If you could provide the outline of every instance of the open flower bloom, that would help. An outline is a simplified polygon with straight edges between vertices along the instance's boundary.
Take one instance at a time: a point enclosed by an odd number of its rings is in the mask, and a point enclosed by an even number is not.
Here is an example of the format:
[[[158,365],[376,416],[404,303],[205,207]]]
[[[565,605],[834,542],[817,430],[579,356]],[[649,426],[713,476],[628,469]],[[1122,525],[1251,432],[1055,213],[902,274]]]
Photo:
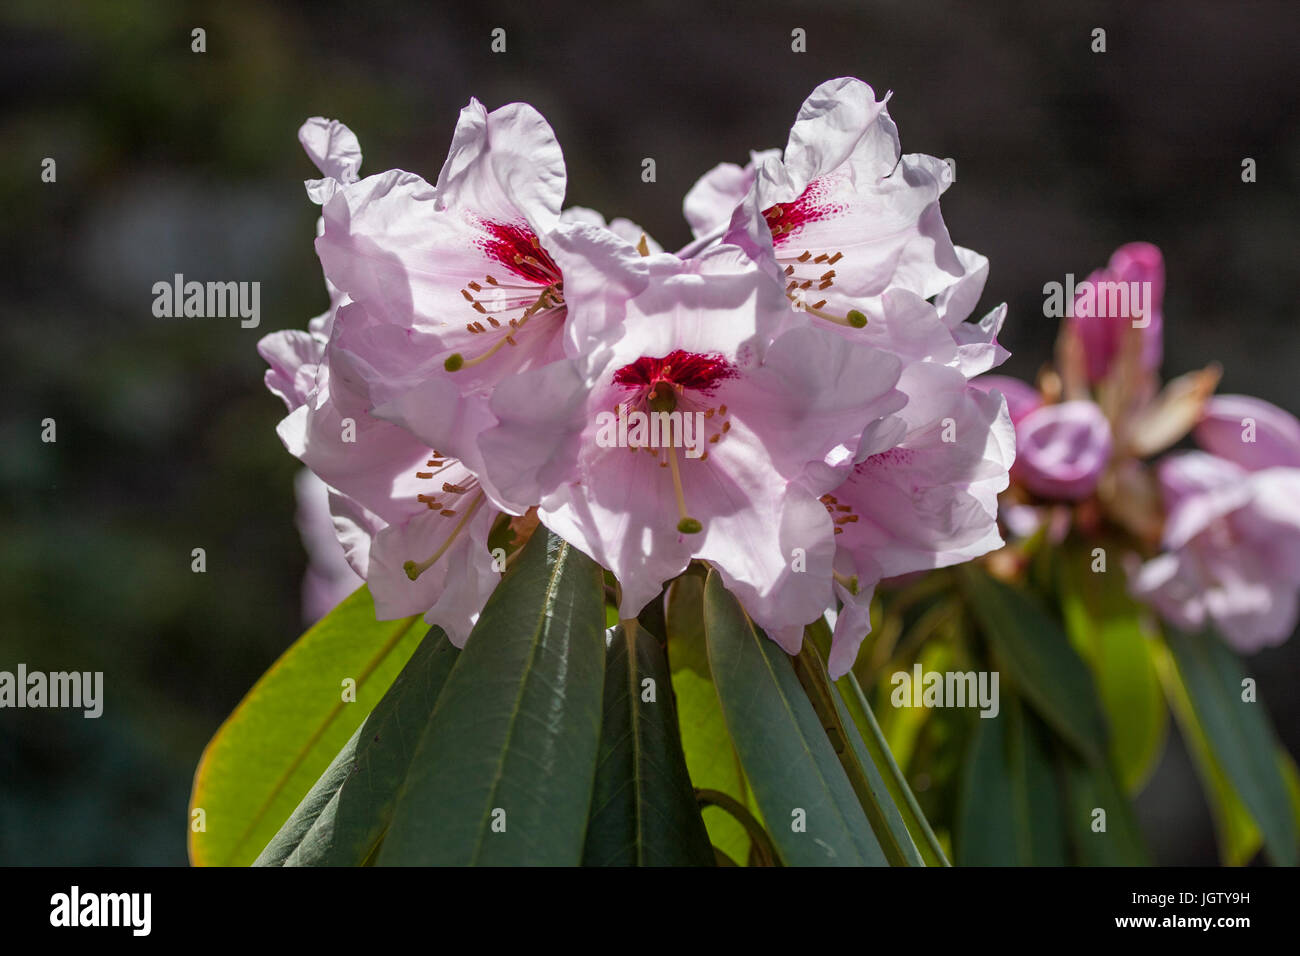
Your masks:
[[[349,566],[368,583],[381,620],[425,613],[428,623],[441,625],[455,643],[463,643],[500,574],[485,543],[497,511],[488,504],[476,475],[457,460],[439,453],[405,429],[370,414],[375,404],[357,364],[337,344],[346,326],[372,324],[366,307],[326,280],[331,299],[331,310],[314,321],[307,332],[288,330],[265,336],[258,348],[269,363],[267,386],[284,399],[290,412],[277,429],[287,448],[329,487],[329,509]],[[304,126],[300,138],[327,178],[308,183],[309,195],[328,202],[352,183],[361,158],[353,136],[342,125],[314,119]]]
[[[701,246],[714,237],[740,246],[780,282],[794,309],[851,342],[867,344],[898,356],[905,363],[899,386],[909,399],[901,431],[879,435],[879,447],[863,446],[845,462],[823,501],[837,526],[836,590],[845,607],[838,616],[830,666],[835,677],[846,672],[870,626],[867,606],[879,578],[963,561],[1001,546],[996,524],[996,494],[1006,486],[1015,443],[1002,399],[969,387],[967,380],[1001,363],[1009,354],[995,340],[1006,314],[1001,305],[976,324],[965,321],[979,300],[989,271],[986,258],[951,243],[939,209],[939,197],[953,181],[949,164],[930,156],[902,154],[897,131],[883,101],[863,82],[845,77],[818,86],[801,107],[784,152],[753,153],[746,168],[723,163],[704,176],[689,193],[683,209]]]
[[[1110,459],[1112,442],[1109,424],[1100,408],[1091,401],[1071,401],[1041,406],[1025,414],[1016,426],[1018,452],[1014,472],[1015,476],[1028,490],[1043,498],[1072,501],[1091,495]]]
[[[953,181],[949,165],[936,158],[919,154],[902,155],[896,128],[885,105],[865,82],[843,77],[818,86],[801,107],[783,154],[757,152],[744,170],[724,165],[708,173],[687,197],[686,213],[698,235],[747,186],[730,211],[723,241],[739,245],[778,277],[795,307],[844,330],[859,329],[869,321],[885,320],[881,298],[887,290],[906,290],[925,300],[946,290],[967,271],[950,240],[939,209],[939,197]]]
[[[539,501],[540,521],[614,572],[622,587],[621,615],[631,618],[695,557],[710,561],[755,621],[790,652],[799,650],[803,627],[830,606],[834,539],[832,518],[818,498],[835,478],[833,467],[896,426],[891,416],[904,402],[894,387],[902,365],[896,357],[866,345],[850,346],[792,313],[778,286],[735,247],[719,246],[689,261],[669,255],[649,256],[649,286],[627,303],[623,335],[607,349],[517,377],[498,386],[491,406],[500,423],[480,439],[490,477],[508,498]]]
[[[1124,245],[1115,251],[1106,267],[1095,271],[1079,286],[1068,323],[1082,343],[1088,381],[1095,384],[1105,377],[1120,354],[1126,327],[1137,329],[1141,342],[1138,366],[1145,372],[1154,372],[1160,365],[1162,354],[1162,303],[1164,287],[1164,266],[1160,249],[1148,243],[1136,242]]]
[[[1212,625],[1238,650],[1246,654],[1283,642],[1296,627],[1300,586],[1300,468],[1266,467],[1252,472],[1226,459],[1202,452],[1186,452],[1169,456],[1159,465],[1159,477],[1168,510],[1163,543],[1166,551],[1143,565],[1131,584],[1135,595],[1150,603],[1175,626],[1194,631]]]
[[[500,576],[487,547],[487,536],[498,512],[488,504],[476,476],[457,460],[443,456],[400,427],[372,416],[364,383],[341,350],[329,346],[323,362],[317,366],[314,387],[278,426],[286,447],[330,487],[330,512],[349,564],[368,583],[380,620],[424,613],[426,621],[444,628],[454,643],[462,644]],[[340,319],[362,306],[348,302],[340,308]]]
[[[564,158],[548,124],[531,106],[514,103],[489,113],[475,100],[462,110],[447,159],[434,187],[415,174],[394,171],[322,189],[324,229],[316,244],[327,278],[365,309],[349,311],[339,324],[338,345],[366,381],[374,414],[397,425],[482,475],[476,436],[494,423],[488,407],[493,388],[504,379],[584,351],[609,330],[580,324],[570,306],[575,296],[618,301],[643,284],[645,268],[635,248],[619,236],[626,226],[593,222],[590,214],[574,213],[561,223],[560,208],[565,188]],[[617,323],[616,307],[586,310]]]
[[[960,563],[997,549],[1004,544],[997,528],[997,495],[1009,486],[1008,472],[1016,455],[1015,435],[1003,396],[969,385],[959,369],[923,361],[904,369],[898,387],[909,399],[899,415],[904,423],[903,435],[884,436],[883,448],[862,448],[842,484],[821,498],[836,525],[836,592],[844,606],[837,617],[828,668],[833,678],[847,673],[869,628],[869,605],[875,586],[883,578]]]

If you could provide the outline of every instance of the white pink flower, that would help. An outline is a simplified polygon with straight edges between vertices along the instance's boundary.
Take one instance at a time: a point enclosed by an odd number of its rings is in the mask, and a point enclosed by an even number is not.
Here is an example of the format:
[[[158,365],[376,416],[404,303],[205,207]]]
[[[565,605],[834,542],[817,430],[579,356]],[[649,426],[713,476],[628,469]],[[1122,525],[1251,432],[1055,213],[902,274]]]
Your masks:
[[[480,440],[490,479],[511,500],[538,500],[541,521],[615,573],[622,587],[622,615],[633,616],[695,557],[711,562],[754,619],[791,652],[799,649],[803,627],[831,604],[832,519],[817,498],[834,478],[832,467],[853,456],[864,437],[882,429],[904,400],[892,387],[901,369],[898,358],[866,345],[852,346],[806,323],[784,331],[792,316],[780,288],[735,247],[719,246],[689,261],[665,254],[647,257],[650,277],[646,290],[626,302],[622,336],[606,349],[519,376],[498,386],[491,407],[500,423]],[[621,407],[631,411],[695,417],[703,424],[702,455],[688,455],[684,442],[621,445],[602,436],[602,414]]]
[[[1165,618],[1183,629],[1196,630],[1212,625],[1236,648],[1246,654],[1287,640],[1300,617],[1300,421],[1275,405],[1245,396],[1227,395],[1211,399],[1195,438],[1208,451],[1171,454],[1159,464],[1158,473],[1167,511],[1163,540],[1164,552],[1142,566],[1133,583],[1134,593],[1153,604]]]

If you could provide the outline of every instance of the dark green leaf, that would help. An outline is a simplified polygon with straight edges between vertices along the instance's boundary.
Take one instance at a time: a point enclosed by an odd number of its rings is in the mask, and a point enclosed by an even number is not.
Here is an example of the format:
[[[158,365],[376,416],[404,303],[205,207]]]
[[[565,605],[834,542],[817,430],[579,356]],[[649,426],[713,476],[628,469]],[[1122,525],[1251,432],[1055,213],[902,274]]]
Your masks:
[[[893,866],[921,866],[925,863],[910,834],[901,814],[854,721],[829,678],[823,657],[811,633],[807,633],[801,652],[794,660],[796,673],[827,734],[889,864]],[[829,639],[829,629],[823,620],[807,628],[805,632],[822,632]]]
[[[854,673],[851,669],[846,675],[835,682],[840,701],[858,732],[858,739],[888,790],[889,795],[925,865],[932,866],[946,866],[950,865],[903,772],[895,760],[867,699]],[[831,631],[823,618],[808,627],[808,637],[825,659],[829,654]]]
[[[789,865],[883,865],[887,862],[841,765],[814,710],[803,691],[788,655],[756,629],[736,600],[724,588],[715,571],[710,573],[704,591],[705,626],[711,667],[726,723],[782,861]]]
[[[1142,787],[1163,749],[1168,725],[1168,710],[1151,651],[1153,637],[1143,626],[1146,610],[1130,597],[1122,568],[1115,566],[1094,573],[1092,555],[1086,552],[1070,549],[1058,563],[1062,611],[1066,628],[1074,645],[1090,667],[1111,732],[1109,736],[1110,753],[1124,790],[1132,794]]]
[[[993,578],[971,564],[961,567],[961,579],[979,627],[991,646],[998,664],[1007,671],[1018,691],[1054,730],[1090,762],[1099,765],[1103,762],[1105,729],[1090,674],[1060,627],[1032,594],[1013,588]]]
[[[957,865],[1064,865],[1065,855],[1063,810],[1046,732],[1015,698],[1005,697],[997,717],[976,716],[956,822],[955,853]]]
[[[690,778],[695,788],[721,792],[742,803],[748,799],[748,789],[733,745],[725,724],[710,670],[703,621],[703,577],[692,572],[676,579],[669,588],[666,619],[669,659],[683,750]],[[750,855],[750,840],[743,825],[717,805],[708,804],[702,813],[712,843],[734,861],[743,864]]]
[[[544,529],[538,528],[488,602],[446,682],[416,751],[377,862],[381,865],[573,865],[580,863],[597,756],[604,666],[604,605],[601,570],[586,556]]]
[[[1235,655],[1212,634],[1187,635],[1169,628],[1167,635],[1168,644],[1198,727],[1207,742],[1215,765],[1220,769],[1261,830],[1266,851],[1275,864],[1296,865],[1297,831],[1286,782],[1276,757],[1279,746],[1261,702],[1243,700],[1245,675]]]
[[[634,623],[610,629],[607,648],[601,741],[583,859],[583,865],[709,866],[716,862],[685,765],[673,703],[667,658],[654,633]]]
[[[373,855],[389,824],[399,787],[405,778],[421,734],[458,653],[440,628],[432,628],[388,691],[256,861],[256,865],[321,866],[362,864]]]
[[[1090,866],[1146,866],[1150,861],[1132,807],[1109,767],[1086,764],[1075,755],[1061,748],[1060,765],[1065,775],[1067,796],[1065,829],[1078,864]]]

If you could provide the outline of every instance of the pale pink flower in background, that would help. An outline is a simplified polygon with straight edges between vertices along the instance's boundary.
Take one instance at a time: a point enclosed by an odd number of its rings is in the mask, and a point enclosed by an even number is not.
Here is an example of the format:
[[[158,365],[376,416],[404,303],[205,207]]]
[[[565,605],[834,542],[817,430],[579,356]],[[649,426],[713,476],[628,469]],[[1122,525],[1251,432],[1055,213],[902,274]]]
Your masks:
[[[1288,412],[1272,404],[1253,397],[1238,395],[1216,395],[1207,400],[1201,420],[1194,430],[1195,441],[1205,450],[1251,471],[1272,467],[1300,468],[1300,422]]]
[[[1133,594],[1154,606],[1165,619],[1188,632],[1212,626],[1237,650],[1247,654],[1284,642],[1295,629],[1300,606],[1300,468],[1267,467],[1251,471],[1225,459],[1202,452],[1184,452],[1166,457],[1157,468],[1167,511],[1162,554],[1142,565],[1132,581]]]
[[[1092,290],[1085,290],[1081,282],[1067,323],[1082,343],[1088,381],[1095,384],[1106,376],[1119,354],[1126,329],[1135,325],[1141,341],[1140,368],[1147,373],[1159,369],[1162,356],[1162,305],[1165,279],[1163,257],[1158,248],[1148,243],[1134,242],[1125,245],[1116,250],[1105,268],[1094,271],[1085,282]],[[1140,298],[1149,295],[1148,310],[1143,314],[1133,296],[1128,296],[1128,309],[1110,311],[1110,298],[1104,293],[1105,285],[1122,282],[1130,291],[1138,291]]]
[[[304,623],[310,625],[324,616],[364,583],[347,561],[343,547],[335,531],[334,519],[330,513],[329,488],[309,470],[304,468],[296,475],[294,487],[297,504],[296,523],[309,560],[302,587],[302,608]]]
[[[1025,414],[1016,425],[1017,456],[1012,475],[1028,490],[1043,498],[1072,501],[1087,497],[1094,491],[1110,459],[1112,444],[1110,426],[1101,409],[1093,402],[1080,400],[1040,406]]]
[[[695,557],[711,562],[754,620],[789,651],[798,652],[804,626],[830,606],[834,540],[832,519],[818,497],[831,469],[890,426],[904,398],[892,388],[901,368],[898,358],[865,345],[852,346],[805,322],[771,341],[794,317],[779,287],[734,247],[718,246],[688,261],[668,255],[649,256],[650,283],[626,304],[625,332],[609,349],[522,375],[499,386],[491,404],[500,424],[480,439],[489,475],[508,498],[539,501],[538,516],[546,526],[614,572],[622,587],[621,615],[632,617]],[[638,412],[664,411],[699,417],[698,458],[685,447],[621,447],[601,436],[601,415],[621,407]]]

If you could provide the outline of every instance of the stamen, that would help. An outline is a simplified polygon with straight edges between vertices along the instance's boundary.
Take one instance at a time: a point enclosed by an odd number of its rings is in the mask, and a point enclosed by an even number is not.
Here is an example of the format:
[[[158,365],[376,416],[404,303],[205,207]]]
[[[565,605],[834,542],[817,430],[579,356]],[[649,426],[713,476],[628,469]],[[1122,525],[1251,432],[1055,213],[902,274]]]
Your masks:
[[[865,327],[868,323],[867,317],[860,311],[855,309],[851,310],[844,316],[839,316],[822,310],[827,301],[823,300],[811,305],[806,304],[802,305],[803,311],[838,325],[858,329]]]
[[[453,353],[444,360],[445,371],[453,372],[480,364],[490,358],[505,345],[518,345],[512,334],[506,334],[481,354],[472,359],[467,359],[459,352]],[[553,286],[547,286],[519,318],[509,320],[509,325],[513,332],[522,329],[531,317],[543,309],[559,306],[563,301]],[[487,329],[480,327],[483,332]]]
[[[485,499],[485,495],[480,491],[474,501],[443,544],[425,561],[418,563],[411,560],[404,562],[403,569],[409,580],[414,581],[441,558],[463,530]],[[443,515],[454,515],[455,512],[442,511]]]
[[[844,575],[837,571],[833,571],[833,575],[834,579],[847,589],[852,595],[858,595],[859,581],[857,575],[849,576]],[[841,529],[836,529],[837,532]]]

